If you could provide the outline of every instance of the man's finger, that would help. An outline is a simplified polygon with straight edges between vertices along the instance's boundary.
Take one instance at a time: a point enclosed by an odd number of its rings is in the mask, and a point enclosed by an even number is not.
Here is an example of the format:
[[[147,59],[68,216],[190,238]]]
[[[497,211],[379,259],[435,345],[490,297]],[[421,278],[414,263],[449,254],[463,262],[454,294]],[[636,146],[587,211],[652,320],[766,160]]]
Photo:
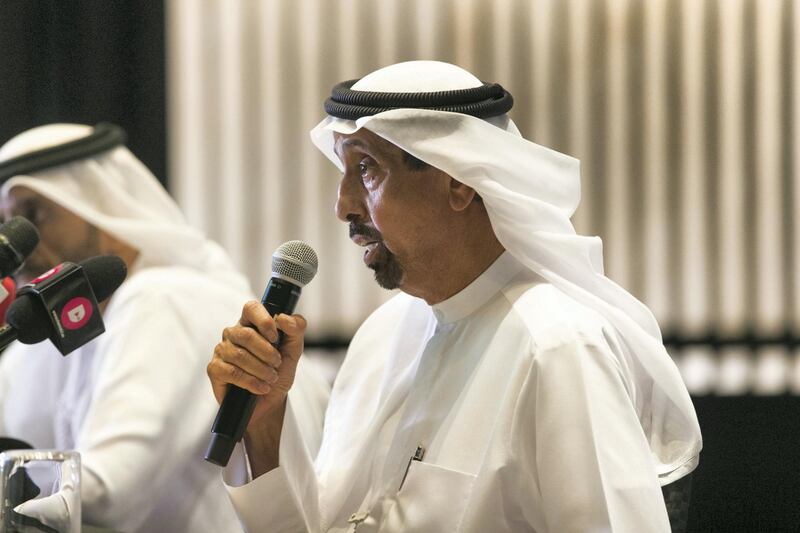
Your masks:
[[[224,339],[248,351],[264,363],[277,369],[281,363],[281,356],[279,351],[256,330],[250,326],[235,326],[230,328],[226,328]]]
[[[278,338],[278,332],[275,322],[261,303],[252,299],[243,306],[242,314],[240,320],[240,325],[245,326],[250,326],[256,329],[259,333],[271,343],[277,342]]]
[[[304,335],[307,324],[305,318],[300,315],[291,315],[279,314],[274,318],[278,327],[284,334],[283,340],[280,348],[281,354],[285,357],[291,358],[295,362],[299,359],[304,348]]]
[[[277,369],[269,365],[247,350],[229,342],[223,342],[218,344],[215,350],[215,357],[220,359],[224,362],[240,368],[247,373],[254,376],[259,379],[268,383],[274,383],[277,379]],[[270,349],[275,349],[270,346]]]
[[[207,366],[207,373],[211,381],[214,394],[218,402],[221,403],[230,384],[235,385],[257,395],[263,395],[269,393],[272,388],[271,384],[256,377],[250,374],[238,367],[224,361],[220,358],[215,357]]]
[[[304,334],[306,329],[307,323],[305,319],[302,315],[296,314],[291,316],[284,314],[278,314],[275,318],[276,326],[287,335],[293,337],[302,337]]]

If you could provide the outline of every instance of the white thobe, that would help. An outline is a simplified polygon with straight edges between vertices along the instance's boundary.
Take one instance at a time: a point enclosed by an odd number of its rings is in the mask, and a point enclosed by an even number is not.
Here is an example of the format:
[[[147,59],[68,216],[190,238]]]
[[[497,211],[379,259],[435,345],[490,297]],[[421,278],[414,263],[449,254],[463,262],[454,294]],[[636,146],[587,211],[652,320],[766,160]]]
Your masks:
[[[278,532],[312,531],[453,532],[669,532],[669,524],[654,462],[635,407],[633,378],[620,353],[616,333],[603,317],[566,296],[505,254],[463,291],[432,308],[420,300],[400,293],[380,308],[359,328],[335,383],[325,419],[323,440],[319,452],[303,442],[291,393],[280,442],[280,467],[250,481],[242,449],[225,472],[231,498],[247,531]],[[424,450],[421,460],[411,460],[417,449]]]
[[[223,328],[236,322],[244,302],[252,296],[244,290],[234,290],[230,284],[215,283],[212,277],[189,268],[173,266],[137,269],[115,293],[103,315],[107,332],[64,358],[47,342],[31,346],[17,344],[10,347],[0,360],[0,433],[30,442],[36,448],[75,449],[81,453],[82,469],[81,492],[83,521],[121,531],[215,533],[242,531],[219,477],[219,468],[202,460],[217,409],[205,369]],[[310,407],[300,416],[306,423],[321,425],[328,388],[306,369],[301,369],[301,404]]]

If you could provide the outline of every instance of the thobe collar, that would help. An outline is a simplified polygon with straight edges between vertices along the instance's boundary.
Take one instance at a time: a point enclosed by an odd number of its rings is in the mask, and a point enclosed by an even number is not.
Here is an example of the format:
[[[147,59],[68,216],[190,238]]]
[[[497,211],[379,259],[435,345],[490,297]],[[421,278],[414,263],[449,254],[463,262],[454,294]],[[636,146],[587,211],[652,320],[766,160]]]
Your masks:
[[[440,325],[454,323],[472,314],[485,304],[518,273],[525,267],[508,252],[504,251],[488,268],[473,281],[463,289],[449,298],[432,306],[433,311],[437,321]]]

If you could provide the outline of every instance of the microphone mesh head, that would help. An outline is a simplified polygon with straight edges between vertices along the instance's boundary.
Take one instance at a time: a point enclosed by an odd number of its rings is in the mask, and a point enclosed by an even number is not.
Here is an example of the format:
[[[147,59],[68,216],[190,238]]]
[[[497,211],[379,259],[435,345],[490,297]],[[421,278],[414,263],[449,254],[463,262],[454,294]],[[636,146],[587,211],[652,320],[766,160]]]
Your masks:
[[[315,251],[306,243],[298,240],[294,240],[283,243],[272,255],[272,274],[302,287],[312,280],[317,271],[318,261]]]
[[[19,256],[19,262],[20,264],[31,254],[38,244],[40,237],[35,225],[23,217],[19,216],[15,216],[0,226],[0,235],[3,235]]]
[[[122,259],[115,255],[102,255],[92,257],[85,260],[80,263],[98,302],[104,301],[120,286],[127,276],[127,268],[125,263]]]

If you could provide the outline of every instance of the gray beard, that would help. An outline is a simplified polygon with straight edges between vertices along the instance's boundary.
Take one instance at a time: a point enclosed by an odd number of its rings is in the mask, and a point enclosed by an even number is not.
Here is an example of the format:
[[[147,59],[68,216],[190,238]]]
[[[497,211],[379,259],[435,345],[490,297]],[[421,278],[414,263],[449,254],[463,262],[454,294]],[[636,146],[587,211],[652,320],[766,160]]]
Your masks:
[[[381,248],[378,260],[368,267],[374,271],[375,280],[381,288],[390,290],[399,288],[402,282],[404,276],[404,272],[395,255],[388,250],[383,244],[378,244]]]

